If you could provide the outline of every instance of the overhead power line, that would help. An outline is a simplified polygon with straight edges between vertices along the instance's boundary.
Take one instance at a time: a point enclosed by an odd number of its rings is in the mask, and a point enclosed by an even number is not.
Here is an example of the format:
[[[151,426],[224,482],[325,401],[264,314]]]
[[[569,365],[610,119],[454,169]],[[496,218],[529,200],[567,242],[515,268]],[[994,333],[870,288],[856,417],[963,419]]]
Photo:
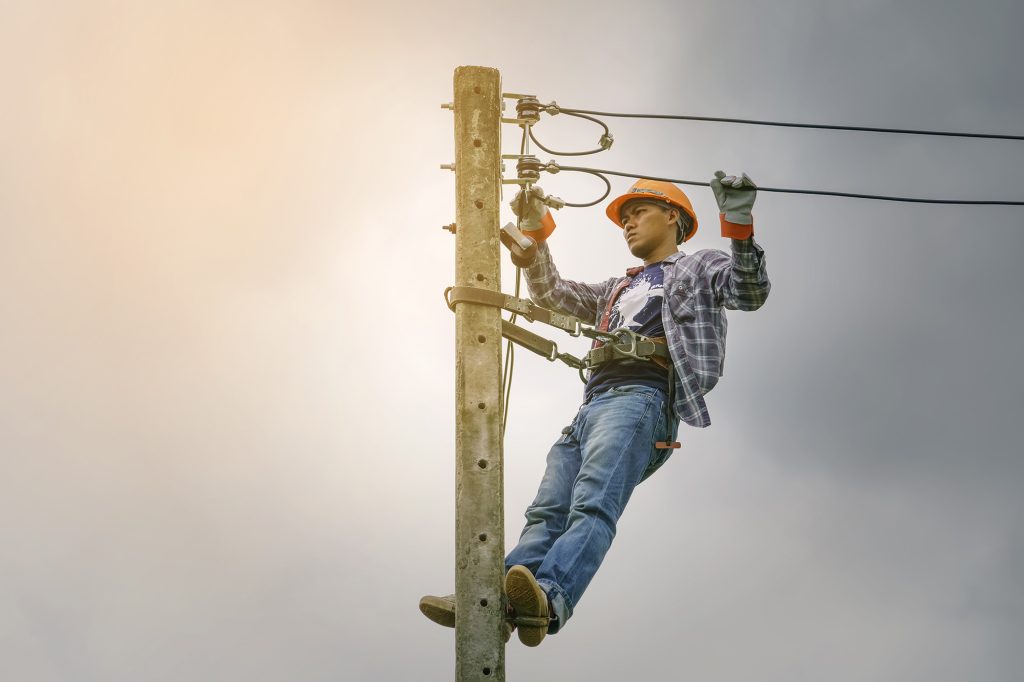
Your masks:
[[[534,96],[515,96],[519,100],[517,106],[518,123],[523,124],[524,132],[542,151],[558,156],[581,156],[599,153],[611,147],[613,140],[608,124],[596,117],[606,117],[685,120],[783,127],[956,137],[1010,140],[1024,140],[1024,136],[983,133],[963,133],[922,130],[771,121],[703,116],[612,112],[561,107],[558,103],[541,104]],[[598,148],[582,151],[561,152],[545,147],[535,136],[531,126],[539,120],[542,111],[551,115],[564,114],[588,120],[601,126],[603,131]],[[1024,201],[937,199],[834,191],[767,187],[757,187],[764,192],[828,196],[908,203],[951,205],[989,205],[1022,206]],[[647,175],[585,167],[561,166],[554,162],[543,165],[531,156],[532,165],[553,173],[563,170],[586,173],[598,177],[605,185],[605,192],[595,201],[575,203],[566,202],[565,206],[588,207],[601,202],[610,194],[611,186],[608,175],[632,178],[657,180],[693,186],[709,187],[711,183],[681,179],[664,178]]]
[[[766,187],[757,186],[756,190],[760,192],[767,192],[831,196],[913,203],[970,205],[998,205],[1017,206],[1024,205],[1024,201],[930,199],[817,190],[812,190]],[[639,179],[645,179],[668,182],[693,186],[710,187],[710,183],[697,181],[661,177],[601,169],[557,165],[558,171],[572,171],[586,173],[600,177],[608,186],[608,179],[601,176],[610,175]],[[578,204],[565,203],[568,206],[588,206],[600,203],[608,194],[607,190],[602,197],[593,202]]]
[[[822,124],[769,121],[733,118],[679,115],[609,112],[569,108],[557,105],[557,109],[548,112],[624,118],[682,120],[766,126],[834,130],[840,130],[883,133],[972,138],[1012,140],[1024,141],[1024,135],[1013,135],[982,133],[965,133],[923,130]]]

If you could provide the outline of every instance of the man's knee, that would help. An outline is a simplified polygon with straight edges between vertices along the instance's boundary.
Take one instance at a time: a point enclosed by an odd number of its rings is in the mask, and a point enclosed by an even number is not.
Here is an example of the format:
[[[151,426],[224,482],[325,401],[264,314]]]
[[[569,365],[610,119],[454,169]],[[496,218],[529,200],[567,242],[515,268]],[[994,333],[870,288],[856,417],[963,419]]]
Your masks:
[[[613,533],[618,519],[621,515],[622,509],[617,505],[612,504],[607,501],[603,503],[595,500],[586,499],[578,501],[573,505],[569,520],[569,526],[591,520],[609,527]]]
[[[535,503],[530,505],[525,512],[525,517],[529,525],[543,524],[553,527],[564,527],[565,519],[569,515],[569,510],[562,505],[540,504]]]

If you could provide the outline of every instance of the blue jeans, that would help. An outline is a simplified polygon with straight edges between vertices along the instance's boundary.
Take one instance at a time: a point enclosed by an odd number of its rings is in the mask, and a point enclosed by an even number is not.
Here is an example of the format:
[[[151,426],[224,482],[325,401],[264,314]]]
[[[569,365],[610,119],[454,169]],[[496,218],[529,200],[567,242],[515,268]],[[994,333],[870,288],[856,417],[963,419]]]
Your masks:
[[[595,395],[582,405],[572,423],[548,452],[546,469],[536,497],[524,514],[527,521],[517,545],[505,558],[506,570],[516,564],[528,567],[547,594],[554,617],[548,632],[554,634],[565,624],[598,569],[614,538],[617,523],[636,485],[651,475],[668,459],[672,450],[655,448],[655,441],[674,441],[679,423],[671,414],[663,390],[637,385],[615,387]]]

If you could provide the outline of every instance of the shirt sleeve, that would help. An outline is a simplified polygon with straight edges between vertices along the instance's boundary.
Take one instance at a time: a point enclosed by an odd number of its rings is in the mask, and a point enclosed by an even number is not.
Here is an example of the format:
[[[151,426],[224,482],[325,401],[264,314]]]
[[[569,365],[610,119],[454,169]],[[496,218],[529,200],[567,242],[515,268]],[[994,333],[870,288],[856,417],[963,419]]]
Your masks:
[[[528,287],[532,298],[538,305],[587,320],[597,319],[601,298],[606,294],[614,279],[598,284],[589,284],[563,279],[554,264],[547,242],[543,241],[538,244],[538,253],[534,264],[525,269]]]
[[[763,248],[751,237],[747,239],[731,239],[731,257],[719,250],[709,264],[708,273],[716,304],[734,310],[752,311],[759,309],[767,299],[771,286],[767,275]]]

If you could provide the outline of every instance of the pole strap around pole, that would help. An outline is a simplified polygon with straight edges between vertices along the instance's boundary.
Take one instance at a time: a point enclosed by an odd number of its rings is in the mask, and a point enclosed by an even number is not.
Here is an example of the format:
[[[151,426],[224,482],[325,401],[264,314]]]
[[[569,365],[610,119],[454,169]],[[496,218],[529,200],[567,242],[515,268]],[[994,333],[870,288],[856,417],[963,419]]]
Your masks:
[[[454,310],[456,304],[465,302],[498,307],[521,316],[531,322],[538,321],[563,330],[576,338],[584,332],[582,320],[576,317],[560,313],[538,306],[529,299],[520,298],[499,292],[470,286],[453,286],[445,290],[445,299],[450,309]]]

